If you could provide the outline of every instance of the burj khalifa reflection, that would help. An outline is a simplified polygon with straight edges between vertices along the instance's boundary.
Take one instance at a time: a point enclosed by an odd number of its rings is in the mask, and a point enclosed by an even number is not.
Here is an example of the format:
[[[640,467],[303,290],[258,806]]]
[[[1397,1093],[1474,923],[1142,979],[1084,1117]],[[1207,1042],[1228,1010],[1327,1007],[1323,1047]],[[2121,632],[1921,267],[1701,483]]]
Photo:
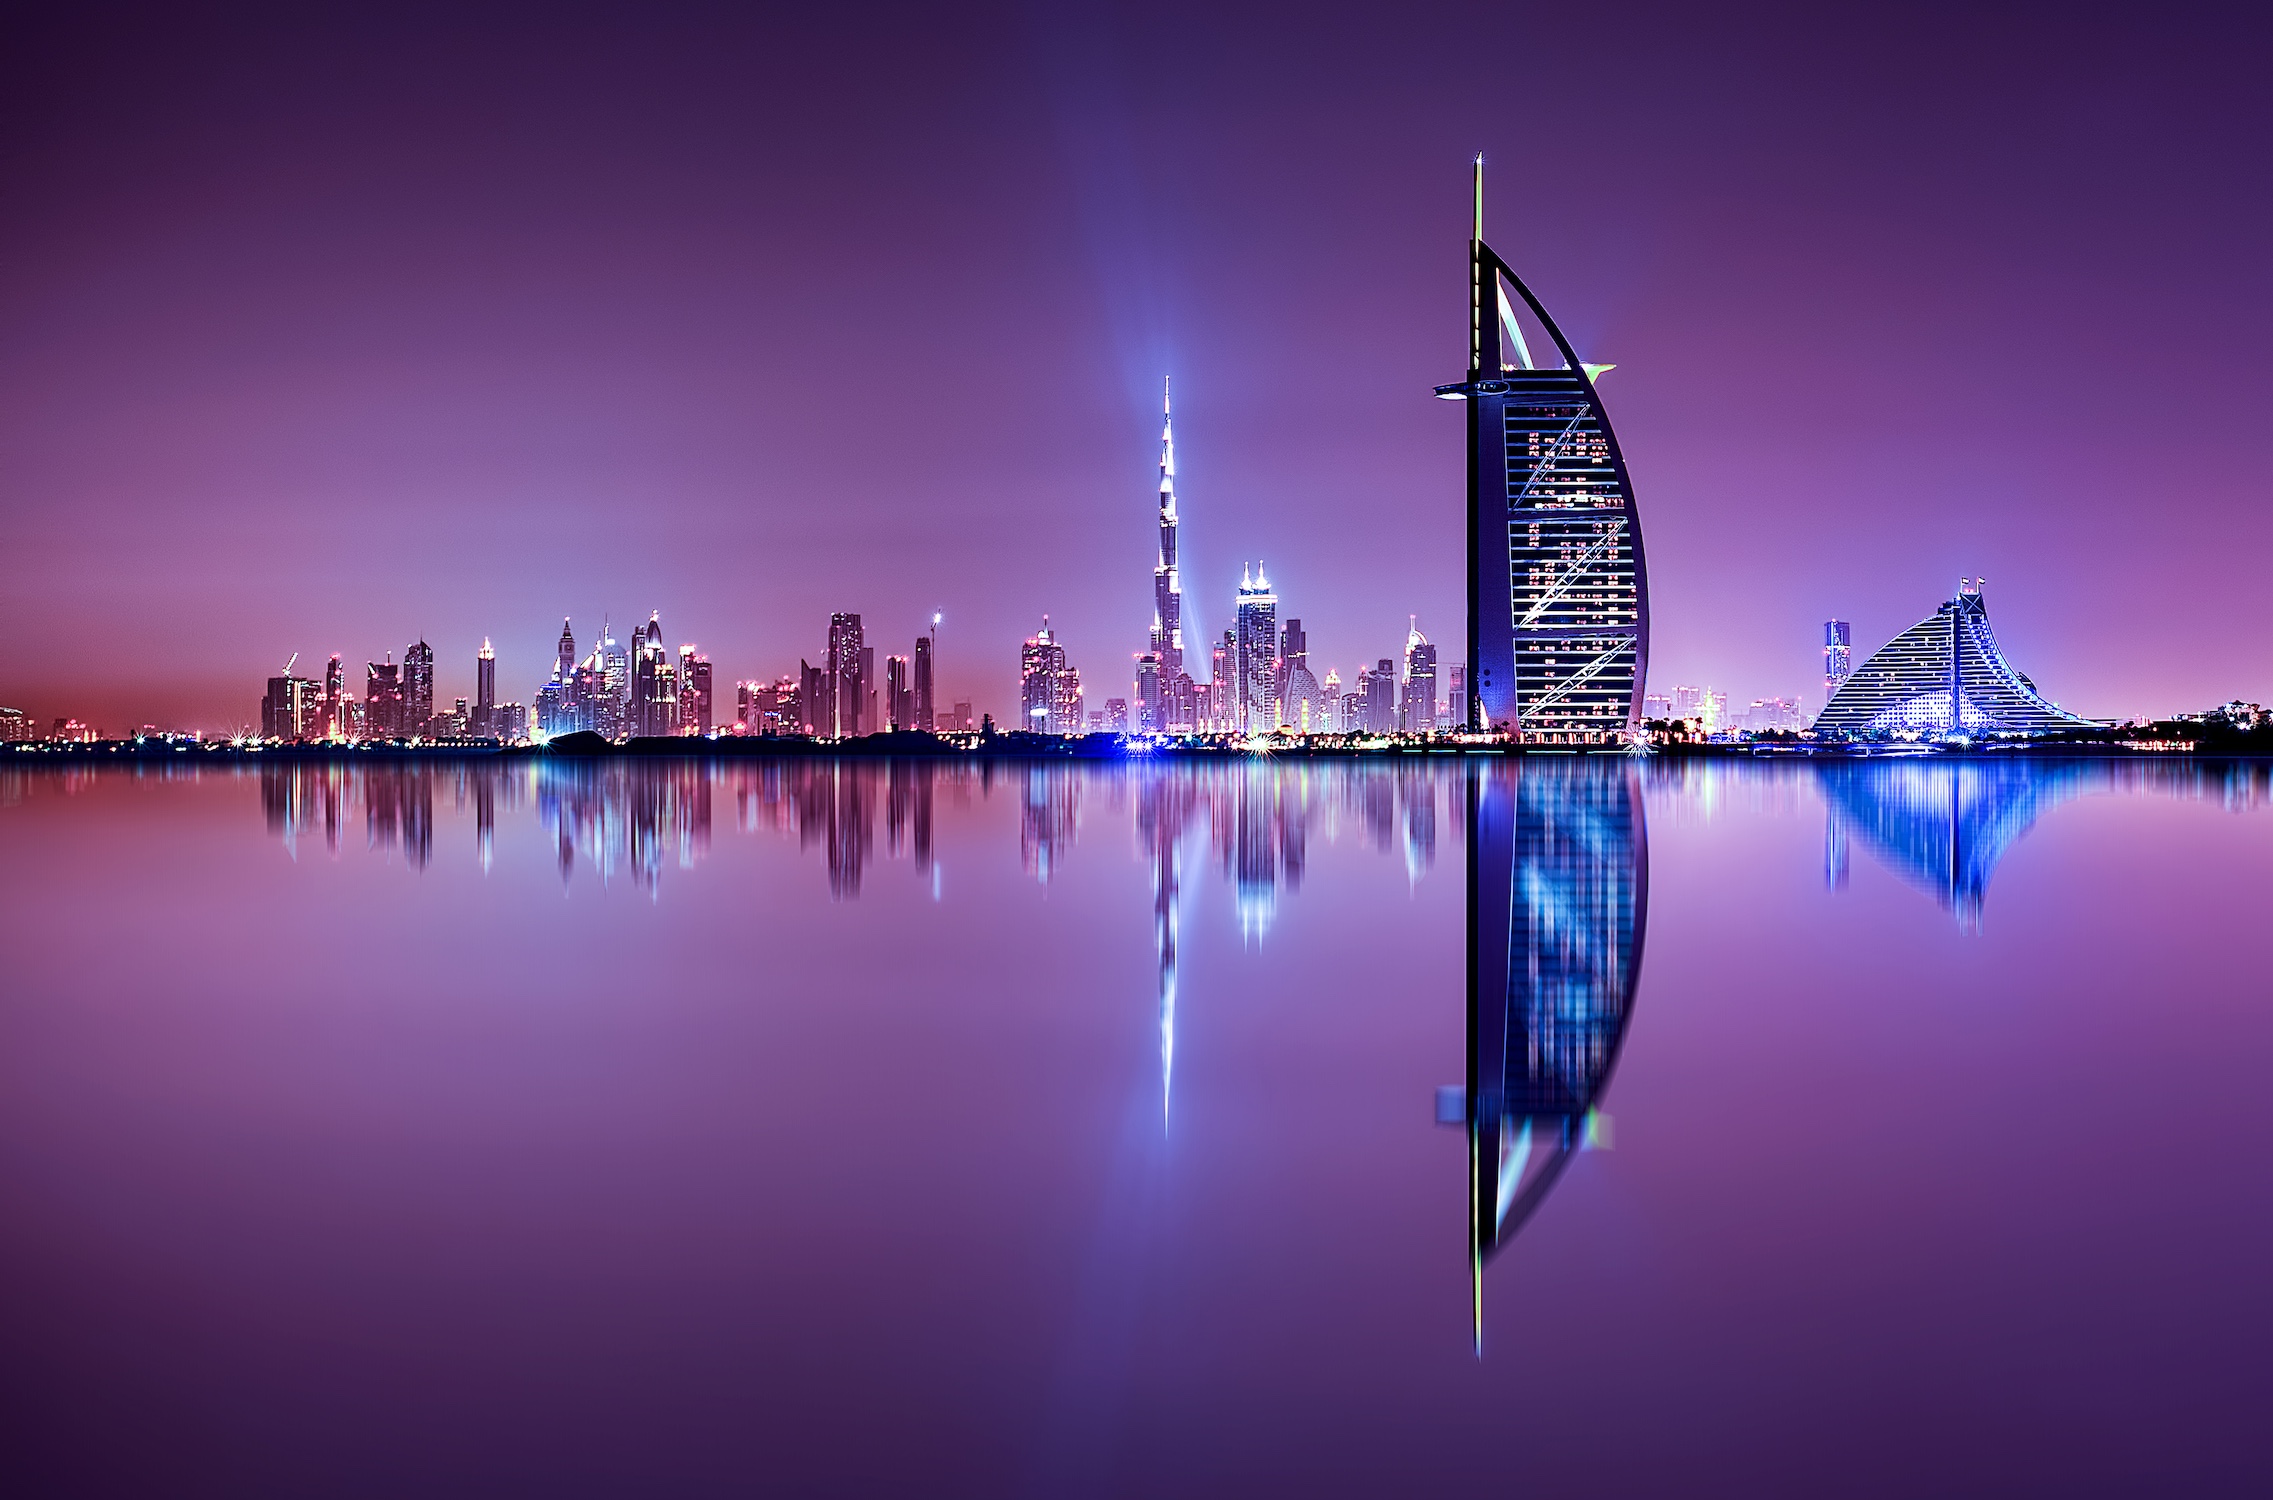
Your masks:
[[[1469,761],[1467,772],[1468,958],[1467,1074],[1462,1119],[1468,1138],[1472,1326],[1476,1354],[1482,1355],[1483,1267],[1522,1230],[1578,1152],[1595,1140],[1598,1107],[1625,1036],[1642,958],[1647,904],[1646,818],[1636,772],[1606,757],[1529,757],[1515,762]]]

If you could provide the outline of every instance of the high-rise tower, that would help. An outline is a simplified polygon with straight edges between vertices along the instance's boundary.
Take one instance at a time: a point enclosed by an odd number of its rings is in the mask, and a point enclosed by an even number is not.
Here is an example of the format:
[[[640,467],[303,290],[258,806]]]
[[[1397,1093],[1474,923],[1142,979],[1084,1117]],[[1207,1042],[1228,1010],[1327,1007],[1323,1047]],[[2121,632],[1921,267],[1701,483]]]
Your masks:
[[[1162,680],[1171,680],[1182,671],[1181,598],[1177,556],[1177,534],[1178,518],[1175,499],[1172,418],[1168,382],[1164,377],[1164,420],[1158,496],[1158,558],[1155,571],[1155,617],[1150,636],[1150,651],[1158,659]]]
[[[421,640],[407,647],[401,678],[403,690],[403,715],[402,732],[416,737],[431,733],[429,725],[433,715],[434,694],[433,681],[433,651],[427,643]]]
[[[933,655],[935,635],[924,635],[916,638],[913,662],[913,728],[926,733],[932,733],[936,726],[933,673],[934,665]]]
[[[1643,549],[1631,480],[1595,384],[1608,365],[1584,363],[1529,289],[1485,241],[1482,232],[1482,159],[1476,158],[1471,241],[1470,367],[1465,381],[1436,388],[1438,397],[1467,402],[1469,579],[1467,660],[1470,728],[1557,739],[1600,739],[1624,732],[1635,722],[1646,677],[1648,613]],[[1559,364],[1539,364],[1508,287],[1553,348],[1540,353]]]
[[[1236,685],[1232,709],[1233,729],[1242,734],[1265,734],[1278,727],[1276,598],[1259,561],[1251,572],[1244,568],[1235,608]]]
[[[1837,692],[1851,674],[1851,629],[1849,621],[1831,619],[1824,626],[1825,691],[1827,700]]]
[[[476,694],[470,730],[477,735],[489,735],[494,732],[493,725],[495,706],[495,657],[490,641],[487,637],[477,656],[477,673]]]

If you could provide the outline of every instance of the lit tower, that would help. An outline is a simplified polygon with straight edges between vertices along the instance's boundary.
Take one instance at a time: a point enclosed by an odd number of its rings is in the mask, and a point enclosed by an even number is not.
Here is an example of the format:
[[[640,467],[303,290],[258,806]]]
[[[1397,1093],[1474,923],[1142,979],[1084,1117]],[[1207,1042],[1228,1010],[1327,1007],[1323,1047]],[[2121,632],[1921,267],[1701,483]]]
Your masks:
[[[565,617],[557,649],[556,680],[566,685],[572,678],[576,659],[574,638],[570,626],[570,621]]]
[[[1824,624],[1825,691],[1827,699],[1836,693],[1851,674],[1851,629],[1848,621],[1832,620]]]
[[[1644,557],[1633,488],[1596,384],[1609,365],[1584,363],[1529,289],[1482,238],[1482,159],[1476,158],[1472,224],[1470,365],[1466,381],[1436,388],[1438,397],[1467,402],[1469,579],[1468,612],[1469,728],[1557,739],[1597,740],[1623,733],[1637,720],[1646,675],[1648,618]],[[1546,335],[1537,361],[1510,287],[1535,331]]]
[[[1234,730],[1243,734],[1265,734],[1278,727],[1276,599],[1260,561],[1251,571],[1244,567],[1235,609],[1236,697],[1232,712]]]
[[[1173,484],[1175,472],[1168,382],[1164,377],[1164,418],[1158,499],[1158,559],[1155,571],[1155,617],[1150,636],[1150,652],[1158,659],[1162,681],[1172,681],[1182,670],[1181,601],[1176,538],[1178,521]]]
[[[471,729],[476,735],[488,735],[492,733],[495,707],[495,664],[494,651],[487,637],[477,656],[477,676],[475,704]]]

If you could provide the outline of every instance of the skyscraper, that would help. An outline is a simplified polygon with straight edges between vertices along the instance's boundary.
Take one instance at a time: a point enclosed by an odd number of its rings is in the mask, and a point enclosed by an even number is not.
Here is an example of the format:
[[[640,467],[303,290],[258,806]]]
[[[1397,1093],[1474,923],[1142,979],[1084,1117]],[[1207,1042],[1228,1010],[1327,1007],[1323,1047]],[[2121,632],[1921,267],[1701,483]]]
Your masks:
[[[495,707],[495,657],[490,641],[485,637],[484,643],[477,656],[477,680],[470,729],[475,736],[486,736],[495,733],[493,722]]]
[[[1236,685],[1232,713],[1234,731],[1250,735],[1266,733],[1278,726],[1276,600],[1259,561],[1251,572],[1244,567],[1236,602],[1234,632]]]
[[[830,622],[827,661],[824,669],[831,677],[835,700],[824,715],[823,732],[840,737],[855,736],[863,732],[861,714],[867,695],[862,669],[864,646],[861,616],[856,613],[832,613]]]
[[[1160,661],[1155,653],[1148,651],[1137,657],[1135,696],[1138,707],[1138,729],[1149,732],[1164,732],[1169,721],[1166,694],[1164,690]]]
[[[431,647],[421,640],[407,647],[402,676],[403,688],[403,732],[412,735],[426,735],[434,714],[433,655]]]
[[[261,733],[263,738],[295,741],[314,736],[320,715],[318,685],[314,680],[292,675],[289,661],[283,674],[267,679],[266,691],[261,704]]]
[[[1364,696],[1365,730],[1377,734],[1391,734],[1397,729],[1397,668],[1392,658],[1380,658],[1369,672],[1360,672],[1360,686]]]
[[[323,737],[336,739],[346,737],[348,730],[342,659],[338,653],[332,653],[327,664],[324,682],[324,702],[319,732]]]
[[[924,733],[934,732],[936,725],[934,702],[933,656],[934,636],[928,634],[916,638],[913,661],[913,727]]]
[[[885,673],[885,728],[902,731],[912,728],[914,715],[913,698],[909,683],[909,657],[893,655],[887,658]]]
[[[557,646],[556,680],[565,685],[571,680],[576,662],[575,644],[568,617],[564,617],[563,627]]]
[[[633,735],[651,737],[671,736],[681,732],[680,676],[664,644],[657,611],[646,625],[636,630],[632,640],[630,726]]]
[[[390,651],[384,664],[367,664],[367,679],[365,717],[366,734],[374,738],[393,738],[404,734],[404,697],[400,668],[393,663]]]
[[[1825,691],[1827,699],[1836,693],[1851,674],[1851,634],[1849,621],[1831,620],[1824,624]]]
[[[1308,667],[1306,634],[1299,618],[1289,618],[1282,629],[1278,670],[1278,723],[1306,734],[1324,732],[1329,728],[1329,716],[1319,683]]]
[[[1177,557],[1177,533],[1178,519],[1174,489],[1174,464],[1171,409],[1168,382],[1164,379],[1163,429],[1158,492],[1158,552],[1154,579],[1155,617],[1150,636],[1150,652],[1157,658],[1164,683],[1183,671],[1180,582]]]
[[[1427,733],[1434,731],[1437,711],[1436,686],[1437,650],[1417,628],[1417,618],[1410,626],[1405,655],[1405,682],[1401,726],[1407,733]]]
[[[1057,735],[1076,735],[1084,732],[1083,695],[1078,672],[1072,669],[1045,616],[1041,630],[1024,642],[1021,653],[1021,711],[1019,727],[1034,732]]]
[[[1595,382],[1611,366],[1585,364],[1527,286],[1485,242],[1482,233],[1482,159],[1476,159],[1471,242],[1471,359],[1466,381],[1436,388],[1440,397],[1467,402],[1469,577],[1467,661],[1471,727],[1553,739],[1597,739],[1625,732],[1635,719],[1646,674],[1648,631],[1646,572],[1633,488]],[[1541,367],[1507,288],[1512,288],[1561,363]],[[1503,329],[1516,361],[1503,358]]]
[[[680,699],[679,731],[706,737],[714,728],[713,674],[712,663],[691,644],[684,644],[680,652],[679,683]]]

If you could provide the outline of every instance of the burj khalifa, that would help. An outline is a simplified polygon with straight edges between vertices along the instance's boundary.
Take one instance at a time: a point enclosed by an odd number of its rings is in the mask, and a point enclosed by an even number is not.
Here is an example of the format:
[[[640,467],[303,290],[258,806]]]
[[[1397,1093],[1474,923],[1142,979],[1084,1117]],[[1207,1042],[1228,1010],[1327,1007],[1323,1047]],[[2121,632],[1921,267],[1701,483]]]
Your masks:
[[[1137,694],[1142,729],[1157,732],[1189,728],[1191,691],[1184,671],[1180,581],[1177,556],[1178,518],[1174,488],[1175,470],[1171,403],[1168,383],[1164,378],[1162,447],[1159,463],[1158,512],[1158,551],[1154,577],[1154,613],[1147,654],[1140,659]]]

